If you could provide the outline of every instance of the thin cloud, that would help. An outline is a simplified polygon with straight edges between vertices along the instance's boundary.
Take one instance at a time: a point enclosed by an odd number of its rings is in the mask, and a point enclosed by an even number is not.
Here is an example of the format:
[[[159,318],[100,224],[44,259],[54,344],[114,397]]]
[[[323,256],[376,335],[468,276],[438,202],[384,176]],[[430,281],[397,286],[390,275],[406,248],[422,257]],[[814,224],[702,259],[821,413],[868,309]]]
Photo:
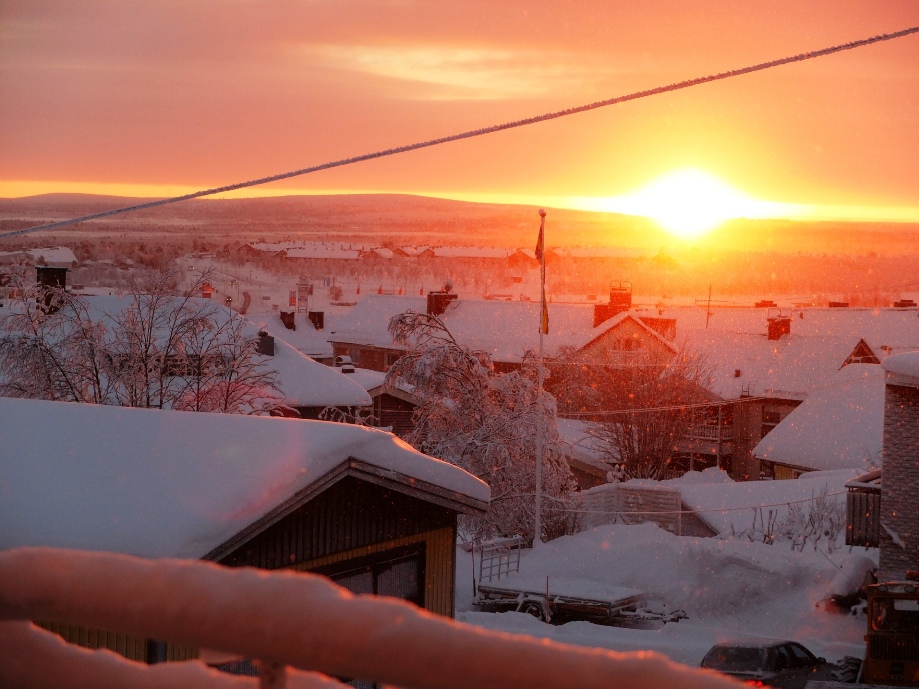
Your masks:
[[[470,99],[486,100],[539,97],[549,94],[570,93],[593,87],[598,83],[622,71],[600,61],[563,53],[549,54],[543,51],[437,46],[398,47],[361,45],[321,45],[300,48],[301,55],[316,66],[346,70],[397,81],[408,87],[400,90],[400,96],[422,100]]]

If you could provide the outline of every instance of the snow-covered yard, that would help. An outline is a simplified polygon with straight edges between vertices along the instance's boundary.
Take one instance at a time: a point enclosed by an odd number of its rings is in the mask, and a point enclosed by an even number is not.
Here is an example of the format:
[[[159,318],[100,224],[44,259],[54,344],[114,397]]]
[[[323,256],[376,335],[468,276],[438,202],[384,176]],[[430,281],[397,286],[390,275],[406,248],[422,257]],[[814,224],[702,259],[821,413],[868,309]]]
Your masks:
[[[521,572],[539,572],[549,576],[578,577],[641,590],[657,601],[686,612],[689,618],[654,630],[609,627],[586,622],[549,625],[523,613],[485,613],[473,609],[473,565],[470,553],[458,549],[457,570],[457,618],[483,628],[525,634],[567,643],[622,651],[655,650],[678,662],[697,667],[706,651],[717,641],[748,636],[791,638],[833,662],[846,655],[861,656],[864,648],[865,616],[837,613],[823,603],[846,578],[839,567],[860,585],[862,573],[876,554],[857,549],[841,548],[830,558],[808,546],[803,552],[792,551],[788,542],[769,545],[744,539],[677,537],[651,523],[637,525],[606,525],[544,544],[522,555]]]

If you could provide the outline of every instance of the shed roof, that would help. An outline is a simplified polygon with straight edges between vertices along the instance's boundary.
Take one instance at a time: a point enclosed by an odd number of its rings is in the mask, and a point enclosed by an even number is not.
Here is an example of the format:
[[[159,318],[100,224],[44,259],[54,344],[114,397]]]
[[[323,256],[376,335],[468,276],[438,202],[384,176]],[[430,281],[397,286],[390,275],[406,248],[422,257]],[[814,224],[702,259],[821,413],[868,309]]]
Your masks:
[[[349,463],[359,462],[381,479],[405,486],[405,492],[430,494],[432,501],[450,499],[456,509],[483,510],[489,499],[489,486],[458,467],[420,453],[389,433],[354,425],[238,415],[182,412],[4,398],[0,402],[0,525],[0,549],[31,545],[118,552],[148,557],[203,557],[297,496]]]

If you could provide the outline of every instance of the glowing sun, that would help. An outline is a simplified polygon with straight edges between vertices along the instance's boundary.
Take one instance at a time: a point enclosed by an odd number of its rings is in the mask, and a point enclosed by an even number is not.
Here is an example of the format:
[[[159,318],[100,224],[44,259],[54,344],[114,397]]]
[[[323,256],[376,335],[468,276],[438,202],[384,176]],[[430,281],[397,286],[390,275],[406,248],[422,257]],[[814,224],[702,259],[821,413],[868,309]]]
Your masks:
[[[626,212],[652,218],[669,232],[679,237],[689,239],[699,237],[728,219],[744,217],[761,217],[768,212],[767,207],[773,204],[753,199],[714,176],[698,169],[683,169],[664,174],[641,188],[618,199],[617,206]]]

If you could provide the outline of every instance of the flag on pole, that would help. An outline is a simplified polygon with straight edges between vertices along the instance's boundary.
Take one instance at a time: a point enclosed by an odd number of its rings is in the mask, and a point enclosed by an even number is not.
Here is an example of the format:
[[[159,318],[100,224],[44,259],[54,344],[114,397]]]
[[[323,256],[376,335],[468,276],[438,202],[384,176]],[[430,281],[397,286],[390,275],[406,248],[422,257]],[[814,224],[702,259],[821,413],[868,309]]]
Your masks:
[[[542,263],[544,258],[544,211],[541,211],[542,216],[535,252],[536,259]]]
[[[545,290],[545,264],[544,239],[545,211],[540,208],[539,213],[541,219],[538,240],[536,245],[535,254],[540,263],[541,306],[539,332],[542,334],[547,335],[549,331],[549,321]]]

